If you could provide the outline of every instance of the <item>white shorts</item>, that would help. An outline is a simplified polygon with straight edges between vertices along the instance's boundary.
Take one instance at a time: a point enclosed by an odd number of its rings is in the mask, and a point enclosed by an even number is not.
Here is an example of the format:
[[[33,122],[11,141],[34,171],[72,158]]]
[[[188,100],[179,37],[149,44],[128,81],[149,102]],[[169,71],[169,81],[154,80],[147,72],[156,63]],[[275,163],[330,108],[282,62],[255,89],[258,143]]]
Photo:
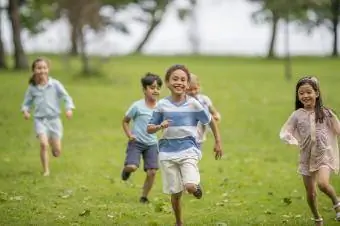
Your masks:
[[[175,194],[180,192],[184,190],[184,185],[190,183],[198,185],[200,182],[200,175],[198,167],[198,159],[192,158],[178,158],[180,159],[164,160],[160,160],[160,167],[162,176],[163,184],[163,192],[167,194]]]
[[[58,117],[54,117],[56,118],[45,119],[47,118],[35,118],[34,123],[35,131],[37,136],[44,134],[45,135],[49,138],[56,139],[61,139],[63,135],[63,126],[60,118]]]

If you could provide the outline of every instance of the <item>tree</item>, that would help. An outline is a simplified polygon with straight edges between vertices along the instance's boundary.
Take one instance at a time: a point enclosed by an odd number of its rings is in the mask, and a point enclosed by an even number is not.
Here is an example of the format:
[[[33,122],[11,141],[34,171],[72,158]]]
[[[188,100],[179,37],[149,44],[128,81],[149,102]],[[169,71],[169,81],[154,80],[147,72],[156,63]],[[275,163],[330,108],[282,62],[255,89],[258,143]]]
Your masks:
[[[2,38],[2,26],[0,26],[0,65],[0,69],[5,69],[7,68],[5,52],[4,46]],[[7,8],[0,8],[0,25],[2,24],[2,11],[6,9]]]
[[[319,2],[317,3],[319,4],[315,4],[309,9],[314,13],[316,17],[311,19],[308,21],[308,25],[313,27],[317,27],[318,26],[323,25],[327,27],[331,33],[333,37],[332,46],[332,51],[331,55],[332,57],[336,57],[339,55],[338,50],[338,30],[340,14],[340,0],[329,0],[327,1],[323,0]]]
[[[294,0],[296,1],[278,0],[275,1],[271,0],[247,0],[261,5],[261,8],[257,11],[253,13],[252,17],[256,23],[271,23],[271,35],[268,47],[267,56],[269,58],[275,57],[275,46],[277,35],[278,25],[281,20],[285,20],[287,24],[292,21],[301,20],[305,20],[308,12],[307,9],[311,6],[317,2],[323,0]]]
[[[80,51],[83,69],[82,70],[83,74],[90,74],[93,72],[89,64],[89,57],[87,51],[86,52],[87,42],[85,36],[86,31],[91,30],[98,32],[104,28],[110,26],[122,32],[128,32],[124,24],[115,21],[110,17],[104,16],[100,14],[100,10],[105,4],[109,4],[116,7],[124,5],[127,3],[127,0],[120,0],[122,1],[114,0],[108,0],[104,1],[98,0],[74,0],[71,2],[67,0],[58,0],[59,7],[61,15],[66,15],[69,21],[71,28],[73,32],[72,45],[75,44],[77,47],[77,51]]]
[[[147,0],[138,0],[134,2],[141,8],[141,10],[147,15],[143,17],[135,17],[134,19],[141,22],[146,23],[148,26],[147,30],[144,35],[143,37],[137,45],[134,51],[134,53],[140,53],[155,30],[159,25],[161,22],[166,11],[167,5],[168,5],[170,1],[168,0],[157,0],[153,1]]]
[[[191,47],[191,50],[193,54],[197,54],[199,53],[200,45],[200,38],[198,32],[198,28],[199,26],[198,21],[199,15],[197,11],[198,9],[198,0],[187,0],[187,6],[183,6],[177,9],[178,16],[181,21],[188,22],[188,39],[190,43]]]
[[[253,13],[252,17],[256,23],[270,23],[271,25],[271,34],[267,52],[267,58],[274,58],[275,56],[275,47],[276,39],[277,35],[278,23],[281,18],[283,18],[285,12],[282,12],[282,4],[285,4],[279,1],[263,0],[250,0],[248,1],[260,4],[261,4],[261,8],[257,11]]]
[[[28,67],[28,60],[24,51],[21,40],[21,25],[19,7],[19,1],[15,0],[9,0],[8,11],[12,29],[12,37],[14,48],[14,55],[15,69],[27,69]]]

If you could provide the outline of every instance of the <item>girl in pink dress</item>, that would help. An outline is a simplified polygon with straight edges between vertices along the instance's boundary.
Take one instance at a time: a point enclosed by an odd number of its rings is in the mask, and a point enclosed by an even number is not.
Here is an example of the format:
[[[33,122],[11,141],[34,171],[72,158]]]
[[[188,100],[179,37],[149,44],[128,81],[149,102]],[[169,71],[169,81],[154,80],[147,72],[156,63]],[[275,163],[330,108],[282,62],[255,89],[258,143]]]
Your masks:
[[[313,215],[315,223],[317,226],[323,225],[323,220],[317,208],[316,193],[316,186],[331,199],[336,215],[336,220],[340,222],[340,201],[333,187],[329,182],[331,172],[339,173],[339,152],[338,148],[337,135],[340,135],[340,123],[336,115],[329,109],[323,106],[320,90],[319,81],[314,77],[307,76],[299,80],[296,86],[296,93],[295,110],[290,116],[280,131],[280,139],[289,144],[299,146],[300,150],[300,155],[298,171],[302,176],[307,195],[307,201]]]

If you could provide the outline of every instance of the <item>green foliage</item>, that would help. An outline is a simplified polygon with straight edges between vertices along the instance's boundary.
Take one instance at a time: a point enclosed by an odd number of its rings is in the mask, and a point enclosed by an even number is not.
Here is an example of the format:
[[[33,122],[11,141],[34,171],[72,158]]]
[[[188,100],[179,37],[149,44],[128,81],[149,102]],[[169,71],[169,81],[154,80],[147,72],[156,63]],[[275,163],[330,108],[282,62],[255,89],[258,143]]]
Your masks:
[[[27,29],[33,34],[37,34],[46,30],[47,28],[48,22],[57,19],[56,12],[57,8],[57,4],[53,1],[49,0],[30,0],[25,2],[25,3],[21,8],[20,12],[21,12],[20,16],[22,26]]]

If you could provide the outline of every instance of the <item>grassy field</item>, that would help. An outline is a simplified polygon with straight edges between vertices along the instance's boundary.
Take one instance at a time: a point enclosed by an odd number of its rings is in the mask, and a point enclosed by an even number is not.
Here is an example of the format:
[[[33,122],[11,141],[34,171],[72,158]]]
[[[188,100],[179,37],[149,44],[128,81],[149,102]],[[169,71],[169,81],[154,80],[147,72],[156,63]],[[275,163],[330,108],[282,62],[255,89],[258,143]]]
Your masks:
[[[212,154],[213,140],[211,136],[205,145],[203,158],[200,163],[202,182],[205,194],[202,200],[196,200],[191,196],[185,195],[183,200],[185,225],[313,225],[310,212],[305,199],[305,194],[301,178],[296,172],[297,167],[298,151],[281,143],[278,137],[279,129],[292,111],[294,104],[295,81],[302,75],[313,74],[320,78],[324,103],[339,112],[340,60],[309,58],[299,58],[293,60],[293,79],[289,82],[284,79],[282,61],[268,61],[260,59],[209,57],[151,57],[131,56],[112,58],[109,62],[99,65],[105,77],[82,79],[74,76],[79,69],[79,63],[73,58],[66,67],[58,57],[52,57],[52,74],[64,84],[74,99],[77,108],[73,119],[69,121],[63,116],[65,131],[62,156],[58,159],[51,158],[51,177],[42,177],[39,156],[39,146],[34,133],[32,120],[26,122],[19,111],[30,73],[29,71],[19,73],[0,71],[0,138],[0,225],[173,225],[174,221],[168,196],[162,194],[160,173],[157,175],[156,184],[150,195],[151,205],[138,204],[144,173],[140,170],[134,174],[129,182],[125,183],[120,180],[126,142],[121,126],[121,120],[128,106],[135,100],[141,98],[140,78],[147,70],[163,75],[167,67],[176,63],[186,64],[192,72],[200,76],[204,93],[208,94],[223,116],[220,125],[225,155],[221,161],[215,161]],[[330,201],[323,194],[319,193],[320,209],[325,221],[325,225],[336,225]],[[340,177],[332,176],[332,182],[340,194]],[[164,87],[162,96],[168,95],[168,90]]]

